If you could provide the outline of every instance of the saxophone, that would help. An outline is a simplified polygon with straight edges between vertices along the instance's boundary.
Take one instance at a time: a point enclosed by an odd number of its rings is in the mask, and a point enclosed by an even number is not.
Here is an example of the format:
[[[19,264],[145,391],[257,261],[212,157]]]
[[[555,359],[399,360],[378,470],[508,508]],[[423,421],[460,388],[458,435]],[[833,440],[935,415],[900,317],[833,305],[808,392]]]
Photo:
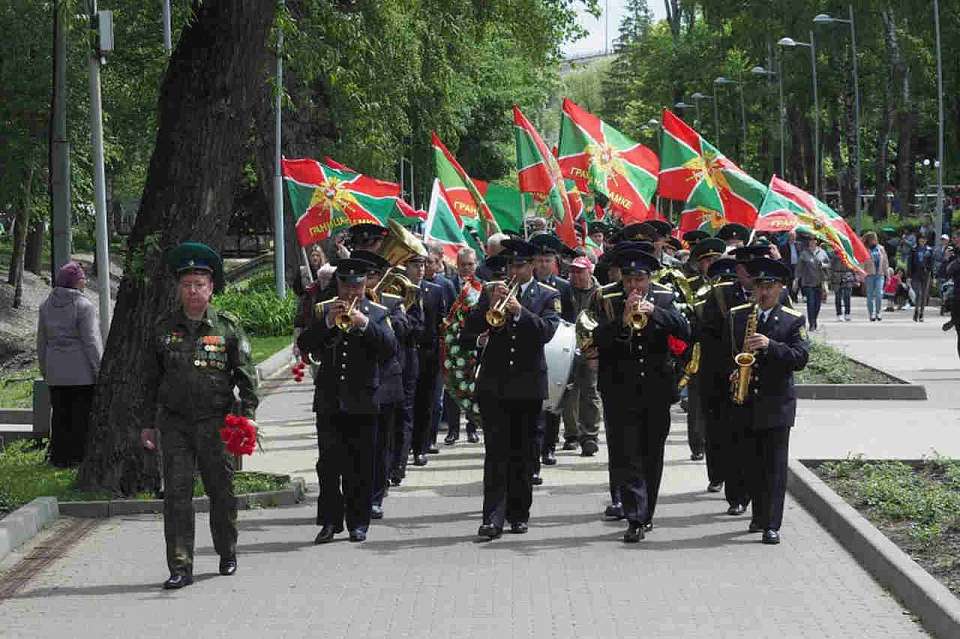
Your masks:
[[[754,303],[747,320],[744,336],[744,345],[739,353],[735,355],[734,360],[737,368],[732,383],[731,393],[733,403],[737,405],[743,405],[746,401],[748,395],[753,368],[756,360],[754,353],[748,350],[745,345],[748,338],[756,333],[758,321],[758,305]]]

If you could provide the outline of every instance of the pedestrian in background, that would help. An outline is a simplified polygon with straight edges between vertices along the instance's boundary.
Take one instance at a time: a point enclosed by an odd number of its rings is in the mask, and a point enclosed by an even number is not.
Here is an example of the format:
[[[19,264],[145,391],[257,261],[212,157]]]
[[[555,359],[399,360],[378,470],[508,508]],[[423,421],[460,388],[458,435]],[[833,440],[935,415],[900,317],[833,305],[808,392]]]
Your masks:
[[[57,273],[54,289],[40,307],[37,332],[37,348],[39,369],[50,390],[52,410],[51,434],[49,452],[51,463],[58,467],[76,466],[83,460],[89,421],[89,415],[102,355],[102,346],[94,304],[83,295],[87,279],[82,268],[77,262],[68,262]]]
[[[883,292],[885,276],[889,268],[889,261],[886,251],[879,245],[877,236],[875,232],[871,231],[864,234],[863,239],[869,253],[869,257],[862,265],[865,272],[866,302],[870,321],[880,321],[883,301]]]
[[[843,261],[839,251],[835,248],[830,251],[830,277],[831,285],[834,291],[837,321],[851,321],[851,299],[853,289],[859,285],[856,275]]]
[[[815,237],[807,235],[802,235],[797,238],[801,240],[801,251],[797,262],[796,276],[806,302],[807,312],[807,319],[811,332],[818,329],[818,318],[822,302],[823,291],[828,277],[829,259],[825,251],[819,246]]]
[[[913,322],[924,322],[924,311],[928,301],[931,275],[933,268],[933,249],[927,244],[927,235],[921,234],[917,237],[917,246],[911,251],[907,264],[907,274],[910,280],[910,285],[915,294]]]

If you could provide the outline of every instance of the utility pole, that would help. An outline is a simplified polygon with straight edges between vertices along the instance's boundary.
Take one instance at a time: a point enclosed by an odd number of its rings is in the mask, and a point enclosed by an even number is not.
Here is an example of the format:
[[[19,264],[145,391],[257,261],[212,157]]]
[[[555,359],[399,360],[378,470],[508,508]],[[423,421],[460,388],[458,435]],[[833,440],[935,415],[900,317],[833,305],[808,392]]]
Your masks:
[[[162,0],[162,15],[163,29],[164,47],[168,55],[172,52],[172,41],[171,18],[171,13],[170,0]]]
[[[51,274],[55,276],[59,269],[71,259],[72,249],[72,232],[70,178],[71,174],[70,159],[70,147],[67,137],[67,84],[66,80],[67,52],[66,27],[64,18],[65,10],[64,4],[58,0],[54,4],[55,36],[54,62],[55,72],[54,80],[55,86],[52,119],[52,137],[51,160],[52,220],[51,229],[52,255]]]
[[[943,233],[943,205],[944,201],[943,184],[944,159],[944,119],[941,38],[939,12],[939,0],[933,1],[936,42],[937,66],[938,123],[938,149],[937,176],[936,210],[935,220],[937,237]]]
[[[274,228],[275,232],[274,246],[275,260],[275,282],[277,296],[281,299],[286,298],[285,264],[284,205],[282,187],[282,155],[281,151],[282,133],[283,61],[282,55],[283,39],[283,30],[279,27],[277,38],[276,68],[275,109],[275,169],[273,185]],[[284,0],[280,0],[280,12],[284,11]]]
[[[106,204],[100,72],[100,65],[105,62],[104,54],[113,50],[112,12],[97,12],[97,0],[89,0],[91,28],[94,32],[94,48],[89,57],[89,80],[91,131],[93,158],[94,201],[96,213],[96,258],[98,266],[97,273],[99,293],[99,317],[102,341],[106,344],[109,333],[111,318],[109,243]]]

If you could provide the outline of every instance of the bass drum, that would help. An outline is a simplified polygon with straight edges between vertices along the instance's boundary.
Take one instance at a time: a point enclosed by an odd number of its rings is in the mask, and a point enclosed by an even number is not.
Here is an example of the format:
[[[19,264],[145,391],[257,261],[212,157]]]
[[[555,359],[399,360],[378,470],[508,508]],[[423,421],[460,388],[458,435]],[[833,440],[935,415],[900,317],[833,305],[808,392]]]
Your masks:
[[[543,409],[554,414],[559,414],[562,409],[562,398],[568,384],[575,356],[576,346],[576,329],[573,323],[561,320],[555,334],[549,343],[545,345],[544,351],[547,367],[548,389],[548,396],[543,405]]]

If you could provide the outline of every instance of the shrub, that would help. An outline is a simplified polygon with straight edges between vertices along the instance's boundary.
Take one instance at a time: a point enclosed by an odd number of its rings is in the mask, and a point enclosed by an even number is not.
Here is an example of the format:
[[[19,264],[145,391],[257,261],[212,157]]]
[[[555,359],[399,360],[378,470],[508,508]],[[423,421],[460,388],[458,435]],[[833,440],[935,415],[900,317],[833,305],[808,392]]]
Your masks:
[[[290,294],[284,299],[279,299],[274,291],[249,288],[243,291],[230,289],[214,297],[213,304],[238,316],[244,329],[248,334],[258,336],[271,336],[290,335],[293,330],[293,321],[297,306],[297,298]]]

